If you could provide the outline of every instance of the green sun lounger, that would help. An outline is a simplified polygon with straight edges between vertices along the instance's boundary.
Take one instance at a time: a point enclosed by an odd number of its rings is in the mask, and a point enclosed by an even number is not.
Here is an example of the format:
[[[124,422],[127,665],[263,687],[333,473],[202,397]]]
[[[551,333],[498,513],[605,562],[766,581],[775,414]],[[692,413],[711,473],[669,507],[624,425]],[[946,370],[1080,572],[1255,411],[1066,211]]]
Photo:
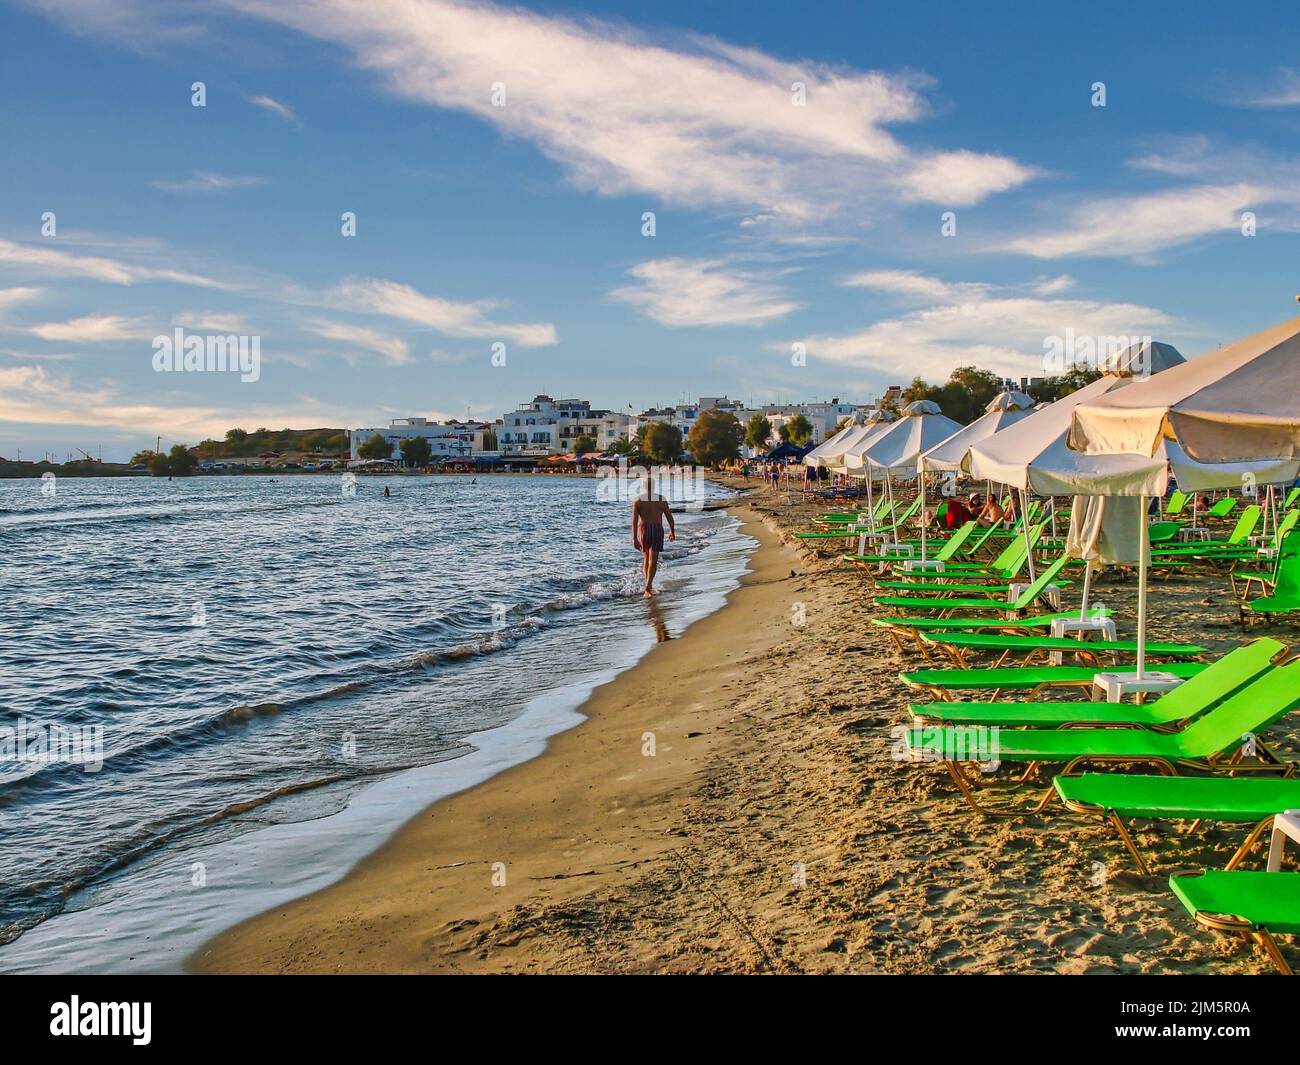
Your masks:
[[[1300,873],[1207,870],[1200,873],[1169,877],[1170,887],[1199,925],[1216,930],[1253,938],[1282,974],[1293,975],[1292,970],[1274,938],[1275,934],[1300,934]]]
[[[871,619],[871,625],[885,629],[901,655],[911,647],[929,657],[921,637],[922,632],[949,631],[1027,633],[1037,629],[1049,629],[1055,620],[1077,618],[1077,611],[1064,611],[1059,613],[1012,618],[917,618],[891,617]],[[1110,611],[1102,607],[1091,615],[1098,617],[1110,616]]]
[[[979,524],[975,522],[968,522],[955,531],[949,539],[935,541],[939,546],[938,550],[930,560],[945,562],[974,532]],[[904,560],[920,559],[920,555],[904,555],[896,553],[878,555],[848,554],[841,557],[845,560],[860,565],[868,565],[876,563]],[[920,542],[914,539],[906,542],[913,546]]]
[[[1233,512],[1238,504],[1238,500],[1234,497],[1227,497],[1213,505],[1206,513],[1206,517],[1219,518],[1226,518]]]
[[[1137,848],[1127,823],[1135,818],[1196,822],[1202,820],[1252,825],[1253,829],[1227,863],[1226,869],[1234,869],[1245,859],[1271,824],[1275,813],[1300,807],[1300,778],[1189,777],[1103,773],[1085,773],[1078,776],[1056,776],[1053,786],[1066,807],[1073,812],[1102,815],[1116,830],[1143,875],[1151,875],[1151,866]]]
[[[1257,505],[1252,505],[1243,510],[1227,539],[1186,544],[1175,547],[1153,549],[1153,557],[1164,558],[1186,555],[1208,555],[1236,549],[1244,546],[1249,547],[1249,538],[1253,533],[1262,516],[1262,509]]]
[[[897,610],[949,611],[1021,611],[1027,608],[1042,595],[1068,561],[1063,555],[1027,586],[1016,600],[1011,601],[988,598],[960,598],[940,599],[920,597],[877,597],[874,602],[879,606],[891,607]]]
[[[1242,746],[1243,738],[1257,734],[1300,705],[1300,659],[1268,671],[1205,712],[1180,732],[1159,732],[1142,729],[1104,728],[998,730],[974,726],[917,726],[906,733],[907,751],[914,760],[943,761],[953,770],[955,763],[996,761],[1065,763],[1064,774],[1082,762],[1150,764],[1173,775],[1178,763],[1190,763],[1213,769],[1217,758]],[[1244,763],[1234,762],[1231,768],[1240,771]],[[967,798],[978,811],[978,805],[969,794]]]
[[[1260,616],[1273,615],[1300,611],[1300,555],[1291,555],[1281,559],[1276,576],[1272,594],[1244,602],[1241,606],[1243,620],[1248,620],[1253,615]]]
[[[908,704],[914,720],[937,724],[961,724],[1006,727],[1052,728],[1083,723],[1126,724],[1150,728],[1173,725],[1194,718],[1272,668],[1276,659],[1288,653],[1288,647],[1278,640],[1263,638],[1236,648],[1181,685],[1146,703],[1068,702],[955,702]]]
[[[1111,667],[1085,666],[1033,666],[980,669],[943,668],[906,671],[899,674],[899,679],[908,686],[928,690],[937,702],[947,701],[952,693],[968,691],[991,692],[994,700],[1004,691],[1026,691],[1028,700],[1033,700],[1040,692],[1066,688],[1077,688],[1088,694],[1092,693],[1094,676]],[[1187,679],[1210,667],[1208,662],[1175,662],[1162,664],[1160,670]]]
[[[1181,514],[1188,503],[1192,499],[1190,495],[1180,490],[1175,490],[1171,495],[1164,509],[1164,514],[1168,516],[1177,516]]]
[[[1288,493],[1283,503],[1283,508],[1288,509],[1294,506],[1300,498],[1300,486],[1291,489]]]
[[[945,564],[944,573],[951,575],[966,575],[976,576],[985,575],[996,579],[1009,572],[1014,576],[1023,567],[1028,548],[1022,535],[1011,542],[989,563],[949,562]],[[1036,546],[1043,533],[1044,526],[1040,524],[1031,528],[1029,539],[1029,547]],[[983,539],[987,539],[989,530],[985,530]]]
[[[934,645],[947,652],[957,665],[965,666],[970,651],[1001,652],[999,663],[1017,651],[1026,651],[1029,655],[1022,664],[1027,665],[1040,653],[1056,651],[1093,656],[1107,654],[1112,656],[1136,654],[1137,642],[1128,640],[1081,640],[1070,637],[1026,636],[1012,636],[972,633],[937,632],[922,634],[921,638],[928,644]],[[1146,648],[1147,655],[1153,657],[1198,657],[1208,650],[1200,645],[1157,642],[1147,642]]]

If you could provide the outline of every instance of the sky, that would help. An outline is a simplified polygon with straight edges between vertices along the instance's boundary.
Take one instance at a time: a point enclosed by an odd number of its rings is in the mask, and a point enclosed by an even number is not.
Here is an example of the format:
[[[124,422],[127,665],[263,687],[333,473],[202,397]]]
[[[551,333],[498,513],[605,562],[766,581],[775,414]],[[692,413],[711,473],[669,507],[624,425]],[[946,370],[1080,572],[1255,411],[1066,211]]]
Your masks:
[[[1299,314],[1300,7],[1276,4],[1085,5],[833,2],[499,4],[452,0],[0,0],[0,456],[62,460],[74,447],[119,460],[156,441],[193,443],[231,428],[375,427],[405,416],[495,418],[541,392],[621,411],[723,393],[752,403],[828,399],[871,402],[888,386],[974,364],[1009,377],[1041,376],[1051,337],[1154,336],[1191,357]],[[256,336],[261,357],[256,381],[231,372],[158,372],[153,339],[183,334]]]

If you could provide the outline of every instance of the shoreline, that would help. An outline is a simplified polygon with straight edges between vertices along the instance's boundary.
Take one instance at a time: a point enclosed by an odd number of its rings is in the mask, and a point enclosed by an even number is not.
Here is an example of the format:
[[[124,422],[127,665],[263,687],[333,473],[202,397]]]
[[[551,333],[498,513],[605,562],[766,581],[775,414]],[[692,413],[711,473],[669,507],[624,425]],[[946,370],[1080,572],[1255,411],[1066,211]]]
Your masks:
[[[634,664],[594,690],[578,709],[579,723],[550,737],[542,752],[460,792],[436,800],[330,886],[239,923],[208,941],[184,962],[190,972],[439,972],[498,971],[498,964],[478,965],[465,956],[477,930],[505,908],[531,901],[554,905],[600,878],[611,878],[673,850],[672,807],[716,746],[730,740],[719,720],[704,734],[705,721],[726,714],[726,693],[704,687],[717,670],[717,641],[726,640],[741,616],[762,617],[787,579],[798,557],[740,501],[728,508],[742,522],[738,531],[758,541],[744,574],[719,609],[693,622],[680,636],[658,644]],[[772,641],[787,626],[782,609],[780,621],[760,627]],[[694,708],[681,705],[688,689],[698,689]],[[655,754],[642,753],[652,732]],[[665,706],[655,696],[666,687]]]
[[[552,738],[542,755],[425,809],[335,885],[262,914],[216,937],[188,959],[190,971],[264,973],[885,973],[1227,974],[1265,972],[1269,966],[1251,946],[1203,934],[1167,888],[1168,868],[1220,867],[1241,839],[1231,826],[1208,827],[1191,836],[1158,821],[1138,827],[1139,847],[1160,854],[1164,875],[1140,876],[1106,822],[1058,811],[985,821],[972,817],[941,768],[899,762],[896,738],[911,697],[896,676],[906,665],[871,619],[879,615],[863,577],[839,564],[836,544],[819,551],[792,538],[825,504],[760,494],[735,502],[731,512],[758,541],[749,572],[722,607],[591,694],[580,726]],[[1203,642],[1219,652],[1240,642],[1230,611],[1200,583],[1173,577],[1161,585],[1162,610],[1152,620],[1153,638]],[[1106,574],[1096,589],[1122,617],[1132,617],[1136,585],[1122,574]],[[1298,730],[1279,725],[1277,739],[1289,748],[1300,741]],[[655,756],[642,755],[645,734],[654,733]]]

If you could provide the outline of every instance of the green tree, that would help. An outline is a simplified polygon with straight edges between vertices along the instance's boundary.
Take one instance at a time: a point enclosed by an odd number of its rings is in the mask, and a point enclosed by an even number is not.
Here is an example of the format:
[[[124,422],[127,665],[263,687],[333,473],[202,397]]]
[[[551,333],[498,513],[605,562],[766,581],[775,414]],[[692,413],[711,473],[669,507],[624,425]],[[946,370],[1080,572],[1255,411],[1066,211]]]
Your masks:
[[[982,414],[990,401],[1002,391],[1002,382],[996,375],[989,371],[970,366],[955,368],[950,375],[949,382],[961,387],[969,397],[972,416]]]
[[[848,427],[851,419],[846,417],[839,420],[828,435],[827,439],[832,438]]]
[[[796,446],[801,447],[810,442],[813,436],[813,427],[806,417],[801,412],[785,424],[788,430],[788,440]]]
[[[486,429],[483,434],[482,450],[487,451],[493,451],[498,449],[498,440],[496,432],[490,429]]]
[[[713,408],[701,412],[687,439],[687,447],[697,463],[715,467],[723,462],[738,457],[744,431],[740,423],[733,414]]]
[[[635,451],[635,446],[632,440],[625,438],[619,438],[611,443],[607,449],[610,454],[625,456],[631,456]]]
[[[432,458],[432,448],[428,438],[421,436],[404,438],[400,444],[400,450],[404,460],[408,466],[419,468],[428,466]]]
[[[236,449],[242,447],[246,442],[248,438],[248,433],[244,430],[240,428],[230,428],[225,435],[225,440],[227,444]]]
[[[183,444],[175,444],[170,450],[168,456],[168,464],[172,475],[179,476],[188,476],[196,465],[198,461],[194,453]]]
[[[130,461],[131,465],[143,464],[148,465],[157,453],[151,449],[145,449],[134,454]]]
[[[748,419],[745,427],[744,438],[745,445],[755,450],[765,449],[771,436],[772,430],[771,422],[761,412],[757,412]]]
[[[166,476],[170,473],[170,466],[167,455],[160,452],[149,453],[150,457],[145,461],[151,475],[159,477]]]
[[[360,458],[370,460],[380,460],[390,458],[392,450],[387,440],[380,433],[375,433],[362,443],[357,450]]]
[[[579,456],[593,452],[597,450],[597,441],[589,435],[584,435],[579,436],[575,442],[574,447],[575,454]]]
[[[673,463],[679,460],[682,450],[682,434],[680,429],[667,422],[654,422],[647,429],[644,439],[644,451],[654,460],[661,463]]]

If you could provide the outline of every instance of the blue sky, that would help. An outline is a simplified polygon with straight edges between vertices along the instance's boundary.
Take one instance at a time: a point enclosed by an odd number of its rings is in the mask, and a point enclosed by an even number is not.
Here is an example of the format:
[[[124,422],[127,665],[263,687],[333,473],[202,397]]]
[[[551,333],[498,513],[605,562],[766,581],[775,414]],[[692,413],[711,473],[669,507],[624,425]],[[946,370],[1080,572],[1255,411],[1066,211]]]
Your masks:
[[[886,386],[971,363],[1016,376],[1041,374],[1045,338],[1056,335],[1156,335],[1191,356],[1294,315],[1300,218],[1300,68],[1293,55],[1300,17],[1294,5],[1185,4],[1156,13],[1128,5],[806,3],[497,5],[446,0],[120,0],[31,0],[1,7],[0,456],[84,448],[120,458],[160,436],[189,443],[232,426],[376,425],[402,415],[493,417],[542,391],[625,409],[721,392],[757,401],[837,397],[870,401]],[[190,332],[260,336],[262,376],[155,373],[151,340],[180,326]],[[357,236],[340,235],[342,212],[356,212]],[[193,82],[206,83],[207,107],[191,106]],[[942,212],[955,212],[956,235],[940,235]],[[1093,83],[1105,83],[1106,107],[1093,107]],[[656,214],[656,235],[641,235],[645,211]],[[807,365],[791,365],[792,344],[804,344]],[[40,231],[46,211],[56,215],[55,236]]]

